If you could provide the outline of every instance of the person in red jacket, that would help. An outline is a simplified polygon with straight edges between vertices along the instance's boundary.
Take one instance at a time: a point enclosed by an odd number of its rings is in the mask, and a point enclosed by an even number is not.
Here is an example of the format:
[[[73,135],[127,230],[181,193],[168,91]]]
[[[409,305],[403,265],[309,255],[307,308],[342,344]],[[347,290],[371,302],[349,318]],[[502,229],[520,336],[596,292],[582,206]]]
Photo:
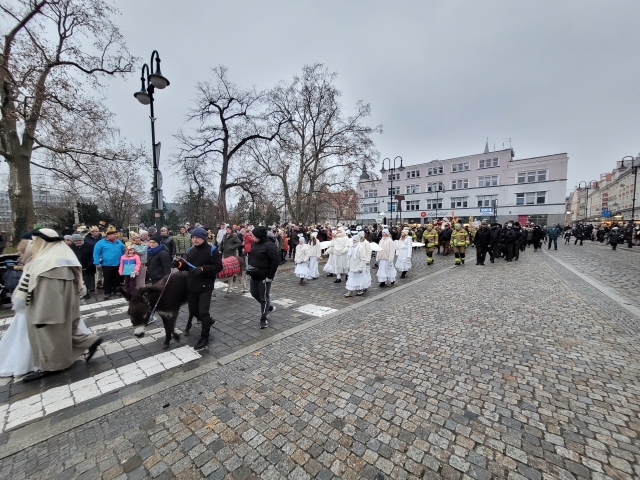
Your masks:
[[[245,231],[244,238],[244,252],[248,255],[250,254],[252,245],[256,240],[254,235],[253,234],[253,228],[252,226],[248,226]]]

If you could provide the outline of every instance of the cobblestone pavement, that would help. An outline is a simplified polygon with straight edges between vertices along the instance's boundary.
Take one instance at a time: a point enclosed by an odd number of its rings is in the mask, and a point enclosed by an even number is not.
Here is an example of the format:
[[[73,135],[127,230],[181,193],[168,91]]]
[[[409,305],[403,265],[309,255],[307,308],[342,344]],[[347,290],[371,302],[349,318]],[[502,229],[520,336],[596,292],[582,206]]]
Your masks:
[[[524,253],[518,263],[499,262],[487,267],[468,266],[444,271],[437,282],[425,281],[397,289],[380,301],[363,302],[360,307],[329,319],[155,395],[148,396],[102,417],[6,456],[3,452],[12,440],[0,449],[1,478],[209,479],[398,478],[628,479],[640,476],[638,435],[640,431],[639,320],[544,254]]]
[[[122,389],[129,385],[148,386],[205,362],[213,361],[243,348],[319,317],[364,300],[380,291],[377,283],[362,297],[345,298],[345,282],[336,284],[324,275],[300,287],[290,264],[279,270],[272,288],[272,299],[277,310],[270,315],[271,329],[259,330],[259,306],[248,293],[242,294],[238,283],[228,298],[224,298],[224,291],[218,290],[212,304],[212,316],[216,319],[209,348],[195,353],[191,347],[198,341],[200,333],[199,323],[194,325],[190,336],[182,336],[179,342],[172,342],[170,351],[163,350],[164,332],[160,319],[143,339],[133,338],[131,325],[126,313],[127,307],[122,298],[103,302],[91,302],[82,306],[84,319],[87,326],[105,340],[99,351],[89,364],[79,359],[68,371],[27,384],[19,379],[0,378],[0,432],[11,429],[42,417]],[[430,271],[437,271],[451,266],[454,260],[451,256],[444,257],[433,266],[427,266],[424,249],[416,249],[414,256],[414,266],[406,280],[398,280],[397,285]],[[177,326],[179,330],[185,327],[188,315],[185,306],[178,319]],[[0,320],[0,335],[8,328],[10,319]]]
[[[560,259],[568,263],[574,268],[596,280],[610,287],[614,288],[622,295],[631,301],[635,306],[640,307],[640,246],[634,246],[631,250],[626,245],[618,245],[617,250],[613,251],[610,246],[601,244],[597,242],[585,241],[582,246],[573,244],[573,240],[569,245],[565,245],[563,240],[559,245],[559,251],[545,250]]]

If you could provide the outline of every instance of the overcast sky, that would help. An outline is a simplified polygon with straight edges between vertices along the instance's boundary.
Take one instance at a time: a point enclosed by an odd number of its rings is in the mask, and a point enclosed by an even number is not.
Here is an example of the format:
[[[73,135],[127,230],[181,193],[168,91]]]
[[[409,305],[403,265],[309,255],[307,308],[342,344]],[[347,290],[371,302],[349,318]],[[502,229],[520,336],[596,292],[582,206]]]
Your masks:
[[[382,157],[402,156],[407,165],[483,152],[486,136],[491,149],[509,148],[509,137],[517,158],[567,152],[570,157],[567,188],[572,189],[579,181],[596,179],[625,155],[637,155],[640,150],[640,35],[638,31],[640,1],[453,1],[363,1],[351,0],[291,1],[115,0],[122,14],[117,20],[133,54],[148,60],[153,49],[160,51],[163,72],[172,85],[156,93],[157,139],[162,142],[166,198],[171,199],[179,183],[170,177],[166,160],[175,143],[172,136],[184,123],[186,110],[192,105],[196,81],[210,79],[210,68],[219,64],[229,68],[229,77],[239,85],[267,88],[298,73],[303,65],[321,61],[338,74],[337,84],[342,91],[345,111],[349,113],[357,100],[372,104],[371,125],[383,124],[383,133],[374,139]],[[108,99],[122,133],[134,142],[150,142],[148,108],[137,103],[132,94],[139,89],[139,70],[127,80],[109,83]]]

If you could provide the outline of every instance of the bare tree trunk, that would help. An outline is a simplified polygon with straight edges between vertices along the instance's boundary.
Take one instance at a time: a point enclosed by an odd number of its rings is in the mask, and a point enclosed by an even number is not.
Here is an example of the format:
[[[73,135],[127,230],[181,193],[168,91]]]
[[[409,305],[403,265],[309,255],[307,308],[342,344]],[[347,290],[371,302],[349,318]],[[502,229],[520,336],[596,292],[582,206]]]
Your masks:
[[[35,225],[36,221],[31,182],[31,173],[30,152],[23,152],[21,148],[20,153],[8,161],[9,167],[9,180],[8,193],[12,212],[13,234],[13,244],[17,245],[24,233]]]

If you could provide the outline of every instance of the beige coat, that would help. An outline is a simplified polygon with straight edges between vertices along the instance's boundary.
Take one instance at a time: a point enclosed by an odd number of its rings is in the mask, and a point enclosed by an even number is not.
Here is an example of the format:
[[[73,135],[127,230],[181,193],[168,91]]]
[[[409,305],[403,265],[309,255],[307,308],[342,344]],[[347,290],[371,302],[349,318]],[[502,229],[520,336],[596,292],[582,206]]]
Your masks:
[[[51,371],[64,370],[73,364],[92,344],[98,340],[98,336],[92,334],[80,335],[76,334],[78,324],[80,320],[79,300],[77,279],[72,268],[62,267],[52,269],[41,274],[26,312],[28,327],[28,334],[35,363],[44,371]]]

